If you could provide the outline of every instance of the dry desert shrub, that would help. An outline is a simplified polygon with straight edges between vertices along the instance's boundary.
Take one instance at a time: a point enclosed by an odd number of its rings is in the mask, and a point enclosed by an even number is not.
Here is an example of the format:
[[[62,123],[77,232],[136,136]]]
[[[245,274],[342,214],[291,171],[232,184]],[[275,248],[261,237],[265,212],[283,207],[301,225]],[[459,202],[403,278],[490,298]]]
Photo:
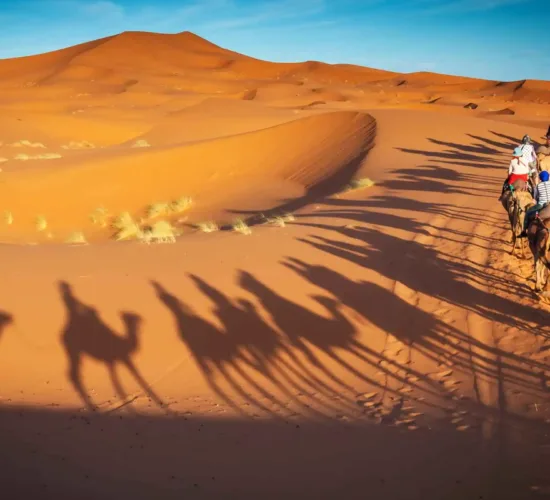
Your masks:
[[[34,143],[30,141],[26,140],[22,140],[11,144],[12,147],[21,147],[40,148],[45,148],[47,147],[43,144],[38,142]]]
[[[138,148],[151,147],[151,146],[147,141],[143,139],[138,139],[140,140],[136,140],[131,146],[133,148]]]
[[[242,234],[247,235],[251,235],[252,231],[248,225],[247,226],[246,222],[241,219],[236,219],[232,225],[233,230]]]
[[[139,237],[140,240],[147,244],[154,243],[175,243],[176,232],[174,227],[167,221],[162,220],[156,222],[151,226],[144,229]]]
[[[27,154],[19,154],[14,157],[15,160],[25,161],[30,160],[51,159],[55,159],[63,157],[59,154],[55,153],[47,153],[45,154],[32,156]]]
[[[296,219],[295,218],[292,214],[289,213],[285,214],[271,217],[267,217],[263,216],[264,219],[266,224],[270,224],[275,225],[279,227],[285,227],[285,226],[287,222],[292,222]]]
[[[212,221],[208,221],[206,222],[198,223],[196,226],[197,229],[201,231],[206,233],[210,233],[218,231],[219,229],[218,225],[214,222]]]
[[[146,213],[148,218],[152,218],[160,216],[166,216],[171,212],[171,208],[169,203],[163,202],[158,202],[150,205],[147,209]]]
[[[351,181],[347,188],[348,191],[353,190],[362,189],[366,188],[371,187],[375,184],[374,183],[371,179],[367,178],[362,178],[360,179],[356,179]]]
[[[69,244],[87,244],[87,242],[83,233],[79,231],[75,231],[69,235],[65,242]]]
[[[96,147],[94,144],[87,141],[72,141],[68,143],[70,144],[60,146],[64,149],[69,150],[91,149],[95,148]]]
[[[6,210],[4,212],[4,219],[5,223],[9,225],[13,224],[14,218],[13,219],[13,215],[10,211]]]
[[[193,201],[191,197],[180,197],[179,199],[175,200],[170,203],[170,209],[175,213],[181,213],[185,211],[190,208],[193,203]]]
[[[46,218],[42,215],[38,215],[35,220],[35,224],[37,231],[45,231],[48,226]]]
[[[178,214],[183,212],[187,210],[193,203],[192,197],[180,197],[179,199],[169,202],[158,202],[150,205],[147,210],[147,217],[152,218],[160,216],[167,216],[173,213]]]
[[[143,233],[141,229],[137,223],[133,219],[129,212],[124,212],[116,217],[111,225],[118,231],[115,235],[115,239],[118,241],[134,237],[135,238],[141,237]]]
[[[90,219],[94,225],[97,225],[103,228],[107,226],[107,222],[109,215],[109,213],[107,209],[103,207],[99,207],[94,210],[90,216]]]

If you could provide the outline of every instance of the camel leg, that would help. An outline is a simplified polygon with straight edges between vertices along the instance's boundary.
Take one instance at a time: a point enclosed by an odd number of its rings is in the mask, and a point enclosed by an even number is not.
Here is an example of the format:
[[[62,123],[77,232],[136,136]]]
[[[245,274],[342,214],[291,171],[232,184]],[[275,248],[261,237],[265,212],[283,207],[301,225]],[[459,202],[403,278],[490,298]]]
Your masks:
[[[522,238],[521,241],[521,256],[522,260],[528,259],[527,258],[525,250],[525,238]]]
[[[274,417],[281,418],[280,416],[275,413],[259,401],[255,399],[244,390],[241,384],[238,383],[229,373],[223,365],[220,365],[218,368],[225,380],[232,387],[234,391],[238,394],[249,404],[255,407],[263,410],[267,413]],[[236,367],[235,363],[232,367]]]
[[[510,253],[512,255],[516,254],[515,253],[516,243],[517,245],[517,239],[518,239],[515,232],[513,230],[512,237],[512,249]]]
[[[119,377],[114,364],[109,364],[108,367],[109,372],[112,383],[115,390],[122,403],[126,403],[128,400],[128,395],[123,388]],[[136,411],[128,404],[128,407],[132,412]]]
[[[542,264],[539,259],[537,254],[535,257],[535,274],[536,276],[535,289],[537,292],[541,291],[541,280]]]
[[[86,407],[91,411],[96,411],[97,409],[96,405],[92,401],[90,397],[87,393],[82,383],[81,378],[80,370],[81,358],[79,354],[73,352],[69,352],[69,378],[73,386],[79,395]]]
[[[122,361],[127,367],[147,395],[160,407],[168,410],[167,406],[153,390],[141,375],[133,363],[130,359],[126,359]]]

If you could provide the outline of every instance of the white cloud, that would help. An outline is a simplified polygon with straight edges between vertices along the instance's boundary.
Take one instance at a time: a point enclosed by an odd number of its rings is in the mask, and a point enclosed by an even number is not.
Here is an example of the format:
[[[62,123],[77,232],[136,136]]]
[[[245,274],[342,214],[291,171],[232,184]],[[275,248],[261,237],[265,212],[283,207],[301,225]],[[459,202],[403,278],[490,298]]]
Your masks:
[[[438,0],[415,0],[416,4],[423,7],[419,8],[419,13],[426,14],[440,14],[463,13],[486,11],[494,10],[503,7],[514,5],[525,4],[533,2],[535,0],[452,0],[445,2]]]
[[[125,11],[122,6],[110,1],[104,0],[101,0],[89,3],[81,4],[80,9],[85,15],[106,17],[111,18],[117,18],[121,19],[125,16]]]

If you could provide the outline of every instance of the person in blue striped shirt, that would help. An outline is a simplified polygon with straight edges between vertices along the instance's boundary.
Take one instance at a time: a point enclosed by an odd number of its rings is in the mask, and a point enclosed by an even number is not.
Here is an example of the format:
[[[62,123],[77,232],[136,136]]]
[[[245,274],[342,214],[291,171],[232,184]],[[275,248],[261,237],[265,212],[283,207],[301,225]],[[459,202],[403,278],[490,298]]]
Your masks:
[[[533,194],[537,204],[525,212],[524,225],[523,230],[519,237],[527,237],[527,229],[532,218],[532,216],[547,206],[550,202],[550,174],[546,171],[542,171],[539,175],[540,182],[536,186]]]

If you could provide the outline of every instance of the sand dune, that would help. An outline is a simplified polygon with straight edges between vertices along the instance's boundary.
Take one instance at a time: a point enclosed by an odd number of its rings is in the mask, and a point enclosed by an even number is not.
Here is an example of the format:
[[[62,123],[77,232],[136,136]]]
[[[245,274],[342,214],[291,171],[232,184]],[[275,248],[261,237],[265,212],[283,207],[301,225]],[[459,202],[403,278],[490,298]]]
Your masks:
[[[0,481],[5,498],[202,498],[429,499],[536,499],[548,489],[548,456],[550,328],[548,305],[533,293],[532,262],[510,255],[508,219],[497,200],[513,149],[526,132],[538,140],[550,121],[549,81],[496,82],[424,72],[402,74],[355,66],[308,62],[272,63],[233,52],[187,32],[171,35],[129,32],[47,54],[0,61],[0,276],[0,440]],[[141,244],[134,232],[127,242],[115,241],[114,217],[127,211],[140,226],[143,242],[156,221],[171,222],[178,232],[173,244]],[[146,214],[151,203],[161,215]]]
[[[125,211],[138,215],[154,202],[190,196],[199,202],[198,217],[223,218],[224,207],[235,206],[239,201],[244,208],[274,205],[288,193],[295,194],[316,185],[326,178],[335,175],[371,146],[374,122],[368,115],[355,112],[336,112],[299,119],[283,124],[260,130],[180,147],[177,142],[186,142],[183,132],[173,128],[171,140],[164,134],[164,145],[136,149],[127,144],[111,150],[91,150],[79,158],[69,159],[54,168],[40,168],[13,173],[0,189],[3,206],[22,222],[16,226],[4,229],[4,237],[12,236],[17,242],[36,232],[32,221],[39,213],[46,217],[52,234],[66,235],[69,231],[91,229],[90,214],[101,205],[116,214]],[[110,234],[107,230],[102,237],[109,238]]]

